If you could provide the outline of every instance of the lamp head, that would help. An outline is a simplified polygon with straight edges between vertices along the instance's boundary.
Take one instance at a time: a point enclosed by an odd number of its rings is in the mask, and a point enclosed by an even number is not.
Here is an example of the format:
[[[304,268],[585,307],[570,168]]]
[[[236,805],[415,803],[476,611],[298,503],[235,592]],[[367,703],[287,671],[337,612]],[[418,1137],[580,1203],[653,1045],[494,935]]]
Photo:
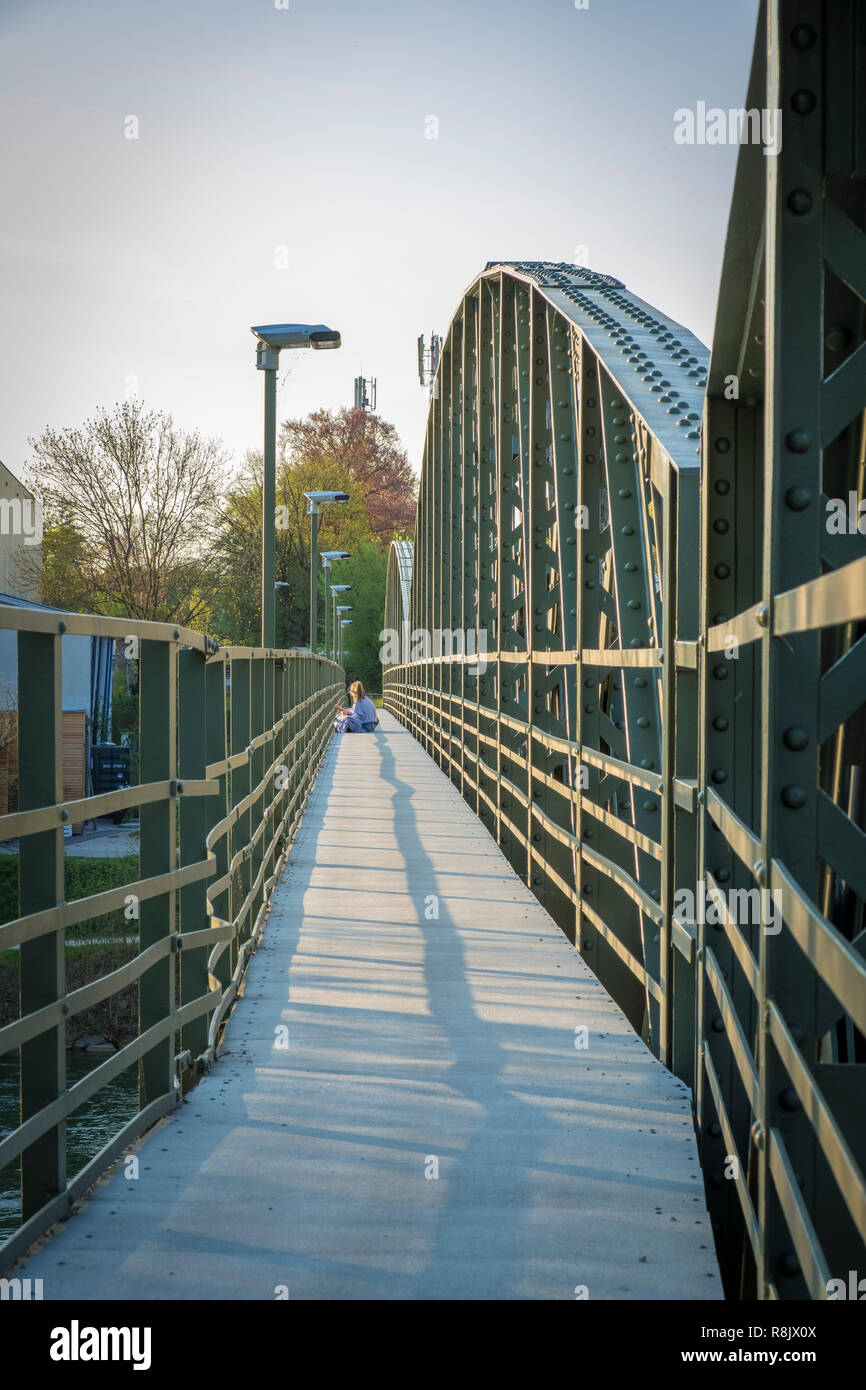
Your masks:
[[[305,492],[305,496],[308,500],[308,514],[313,515],[318,514],[320,507],[333,503],[346,503],[349,499],[349,495],[343,492],[322,490]]]
[[[258,340],[266,346],[277,351],[289,348],[335,349],[341,347],[341,338],[339,332],[321,324],[314,325],[294,323],[253,326],[251,330]]]

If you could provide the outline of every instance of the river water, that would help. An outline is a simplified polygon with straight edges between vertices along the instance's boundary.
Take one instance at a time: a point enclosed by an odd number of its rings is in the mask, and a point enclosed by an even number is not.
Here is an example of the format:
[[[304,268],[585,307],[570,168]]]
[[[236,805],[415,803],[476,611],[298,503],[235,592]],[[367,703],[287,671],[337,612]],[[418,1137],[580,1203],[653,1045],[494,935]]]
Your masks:
[[[76,1175],[85,1165],[138,1110],[137,1063],[79,1108],[67,1121],[67,1164],[69,1179]],[[17,1056],[0,1059],[0,1138],[19,1125],[19,1068]],[[12,1235],[20,1222],[20,1197],[18,1163],[0,1171],[0,1243]],[[66,1057],[67,1085],[73,1085],[106,1059],[108,1052],[69,1052]]]

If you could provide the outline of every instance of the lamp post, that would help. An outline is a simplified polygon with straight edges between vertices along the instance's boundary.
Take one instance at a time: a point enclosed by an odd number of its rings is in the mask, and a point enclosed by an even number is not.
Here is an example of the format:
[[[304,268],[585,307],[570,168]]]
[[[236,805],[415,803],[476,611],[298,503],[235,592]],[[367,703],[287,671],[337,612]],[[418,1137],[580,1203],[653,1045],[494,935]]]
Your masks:
[[[352,590],[352,586],[347,584],[339,584],[337,585],[331,585],[331,600],[334,609],[333,618],[334,652],[334,658],[336,661],[336,654],[338,638],[337,599],[338,594]]]
[[[276,378],[280,351],[284,349],[335,349],[341,346],[340,333],[322,324],[274,324],[250,328],[257,339],[257,369],[265,372],[265,403],[262,505],[262,548],[261,641],[263,647],[273,647],[275,643],[275,599],[274,576],[275,534],[276,412]]]
[[[336,627],[339,620],[339,615],[351,611],[351,606],[344,605],[336,608],[335,613],[335,646],[336,644]],[[340,647],[340,664],[342,664],[342,641]],[[342,628],[340,628],[340,635],[342,638]]]
[[[328,590],[330,582],[330,567],[333,560],[350,558],[350,553],[341,551],[325,551],[321,553],[322,565],[325,572],[325,652],[327,656],[331,657],[330,626],[330,605],[328,601]],[[333,636],[336,640],[336,629]]]
[[[340,623],[340,647],[338,663],[342,666],[343,658],[343,628],[348,625],[351,625],[352,620],[342,619]]]
[[[318,649],[318,518],[321,507],[333,503],[346,503],[349,499],[348,494],[336,491],[311,491],[304,494],[308,501],[308,513],[311,517],[311,555],[310,578],[310,650],[315,653]],[[345,556],[347,552],[324,552],[331,556]]]

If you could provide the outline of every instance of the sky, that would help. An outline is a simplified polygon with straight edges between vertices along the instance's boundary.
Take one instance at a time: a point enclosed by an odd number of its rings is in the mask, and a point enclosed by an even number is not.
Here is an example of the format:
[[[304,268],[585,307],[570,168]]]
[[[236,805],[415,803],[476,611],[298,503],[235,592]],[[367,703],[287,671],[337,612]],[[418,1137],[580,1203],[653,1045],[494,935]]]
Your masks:
[[[445,331],[467,287],[489,259],[575,260],[610,274],[710,344],[737,147],[675,144],[675,110],[743,105],[759,0],[547,0],[10,0],[0,0],[0,139],[3,197],[0,232],[0,459],[20,477],[28,471],[30,439],[49,427],[73,426],[132,394],[206,436],[219,436],[235,461],[262,442],[263,374],[256,372],[252,323],[325,322],[343,334],[339,353],[283,352],[278,395],[279,419],[352,403],[355,376],[376,376],[379,414],[395,424],[415,469],[420,463],[428,398],[417,377],[417,335]]]

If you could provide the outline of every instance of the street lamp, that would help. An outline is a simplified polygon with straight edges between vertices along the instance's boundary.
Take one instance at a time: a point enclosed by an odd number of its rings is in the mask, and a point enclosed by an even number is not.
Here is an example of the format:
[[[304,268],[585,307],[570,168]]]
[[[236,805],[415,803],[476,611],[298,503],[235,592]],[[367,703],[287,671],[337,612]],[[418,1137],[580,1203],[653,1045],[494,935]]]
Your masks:
[[[304,494],[308,501],[308,513],[311,519],[310,610],[310,650],[315,653],[318,649],[318,518],[321,507],[334,503],[344,504],[350,500],[347,493],[336,491],[311,491]],[[330,554],[345,554],[342,552],[326,552]]]
[[[341,551],[326,551],[321,553],[322,565],[325,572],[325,652],[328,657],[332,657],[330,637],[330,606],[328,602],[328,589],[330,582],[330,568],[332,560],[350,558],[350,553]],[[336,629],[334,635],[336,640]]]
[[[265,372],[265,388],[262,525],[262,647],[275,646],[274,557],[275,549],[276,398],[276,378],[280,351],[284,349],[335,349],[341,346],[340,333],[322,324],[274,324],[250,328],[258,340],[256,368]]]
[[[334,607],[333,623],[334,645],[334,655],[336,660],[337,640],[338,636],[336,607],[338,594],[352,590],[352,586],[347,584],[337,585],[331,584],[331,589],[332,603]]]

